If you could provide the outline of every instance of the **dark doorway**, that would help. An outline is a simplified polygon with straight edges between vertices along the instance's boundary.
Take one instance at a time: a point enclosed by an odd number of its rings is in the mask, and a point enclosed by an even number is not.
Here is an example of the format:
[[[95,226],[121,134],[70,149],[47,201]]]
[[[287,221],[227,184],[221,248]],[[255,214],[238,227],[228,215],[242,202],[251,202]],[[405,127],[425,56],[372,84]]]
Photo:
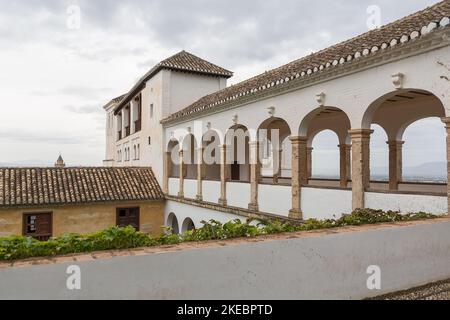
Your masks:
[[[140,223],[139,224],[140,209],[138,208],[118,208],[117,211],[117,226],[122,227],[132,226],[133,227],[138,231],[139,231],[139,227]]]
[[[231,180],[234,181],[240,181],[240,166],[238,162],[239,161],[235,161],[232,165],[231,163]]]

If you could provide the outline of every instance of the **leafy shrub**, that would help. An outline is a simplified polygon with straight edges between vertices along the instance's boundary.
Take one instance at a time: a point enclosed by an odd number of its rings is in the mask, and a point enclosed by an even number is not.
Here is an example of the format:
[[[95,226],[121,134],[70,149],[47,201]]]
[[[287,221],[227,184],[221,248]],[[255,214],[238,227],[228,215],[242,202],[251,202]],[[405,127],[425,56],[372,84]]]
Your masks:
[[[339,219],[317,220],[312,218],[301,224],[284,223],[278,220],[260,220],[256,223],[250,219],[244,222],[238,219],[223,224],[214,220],[202,221],[203,227],[180,235],[172,234],[171,228],[164,228],[163,233],[158,237],[154,238],[143,233],[137,231],[132,227],[121,228],[115,227],[90,235],[68,234],[42,242],[29,237],[15,236],[0,239],[0,260],[14,260],[35,257],[51,256],[107,250],[136,248],[163,245],[174,245],[184,242],[231,239],[235,238],[254,237],[261,235],[303,231],[369,224],[403,221],[411,221],[436,218],[436,216],[422,212],[402,215],[398,212],[364,209],[359,209],[348,215],[344,215]]]

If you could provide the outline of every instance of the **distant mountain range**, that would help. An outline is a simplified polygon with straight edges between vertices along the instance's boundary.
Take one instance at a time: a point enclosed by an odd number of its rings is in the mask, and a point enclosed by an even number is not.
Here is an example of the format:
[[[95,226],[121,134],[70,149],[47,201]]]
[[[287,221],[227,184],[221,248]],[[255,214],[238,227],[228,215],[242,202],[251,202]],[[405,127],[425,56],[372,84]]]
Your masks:
[[[53,166],[53,164],[46,162],[38,160],[23,160],[25,161],[7,162],[0,162],[0,167],[46,167]]]
[[[403,168],[403,179],[406,181],[432,181],[436,182],[447,181],[447,163],[443,162],[429,162],[413,167],[407,167]],[[388,180],[388,174],[389,170],[388,167],[371,167],[371,178],[375,180]],[[332,178],[336,179],[340,177],[334,172],[327,172],[324,170],[319,174],[313,175],[318,178]]]

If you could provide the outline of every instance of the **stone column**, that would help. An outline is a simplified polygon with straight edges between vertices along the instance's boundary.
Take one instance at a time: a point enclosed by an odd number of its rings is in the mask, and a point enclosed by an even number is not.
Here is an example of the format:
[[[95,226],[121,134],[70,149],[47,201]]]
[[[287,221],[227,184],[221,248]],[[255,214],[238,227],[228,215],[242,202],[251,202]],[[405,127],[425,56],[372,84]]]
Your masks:
[[[373,132],[373,130],[367,129],[358,129],[349,131],[352,141],[352,206],[353,210],[364,208],[364,190],[370,186],[370,136]]]
[[[197,162],[198,160],[197,167],[197,191],[196,200],[201,201],[203,201],[202,188],[203,178],[204,180],[205,174],[205,167],[204,163],[203,154],[204,149],[205,148],[201,147],[197,149]]]
[[[180,150],[179,153],[179,171],[180,175],[179,180],[179,188],[178,197],[183,198],[184,196],[184,181],[186,170],[186,165],[184,162],[184,150]]]
[[[228,179],[228,172],[227,151],[227,146],[225,145],[221,145],[220,147],[221,161],[220,171],[221,175],[221,193],[220,197],[218,201],[220,205],[226,206],[227,204],[226,191],[226,186]]]
[[[344,144],[342,144],[338,146],[340,151],[340,186],[345,189],[348,185],[348,183],[350,171],[349,172],[350,166],[350,156],[351,146]]]
[[[164,155],[164,181],[163,190],[165,194],[169,194],[169,178],[171,177],[172,173],[172,167],[171,152],[165,152]]]
[[[450,177],[450,117],[447,117],[442,119],[443,123],[444,122],[447,134],[446,146],[447,152],[447,167],[448,181]],[[448,206],[448,210],[447,214],[450,214],[450,184],[447,180],[447,188]]]
[[[350,145],[346,145],[347,149],[346,153],[347,159],[346,158],[347,170],[346,168],[347,174],[347,179],[349,182],[352,178],[351,173],[352,175],[351,164],[351,158],[352,146]]]
[[[250,169],[251,196],[250,202],[248,206],[249,210],[255,211],[259,211],[258,200],[258,190],[260,170],[259,159],[258,155],[259,155],[259,141],[249,141]]]
[[[302,182],[305,178],[306,172],[306,143],[307,141],[305,137],[291,136],[290,138],[292,149],[292,208],[289,213],[289,217],[293,218],[302,219],[301,200],[301,188]],[[303,150],[303,162],[301,157],[302,152]],[[302,164],[304,168],[302,170]]]
[[[312,154],[313,148],[311,147],[307,147],[307,176],[308,180],[312,178]]]
[[[402,147],[405,142],[401,141],[392,140],[387,142],[389,149],[389,190],[398,190],[398,186],[402,179]]]

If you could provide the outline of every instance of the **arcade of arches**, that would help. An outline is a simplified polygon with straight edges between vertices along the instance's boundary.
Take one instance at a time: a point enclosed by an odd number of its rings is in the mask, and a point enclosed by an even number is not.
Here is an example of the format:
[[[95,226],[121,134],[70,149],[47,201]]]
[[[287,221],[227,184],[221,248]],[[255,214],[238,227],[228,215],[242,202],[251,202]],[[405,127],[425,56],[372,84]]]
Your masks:
[[[197,180],[197,200],[202,201],[202,181],[221,181],[221,186],[219,203],[227,206],[227,182],[237,182],[250,184],[251,189],[248,209],[258,211],[258,188],[262,185],[273,185],[292,186],[292,208],[289,216],[302,219],[301,196],[301,188],[305,186],[319,188],[352,189],[352,205],[354,209],[364,207],[364,193],[371,190],[393,193],[407,192],[421,194],[447,195],[447,184],[443,182],[406,182],[403,178],[405,132],[409,126],[421,119],[434,117],[439,118],[444,122],[447,133],[450,133],[450,119],[445,117],[445,110],[440,100],[430,92],[414,89],[392,91],[372,103],[365,112],[360,128],[353,128],[344,107],[330,106],[319,107],[299,120],[299,128],[291,128],[284,119],[275,117],[267,119],[251,132],[252,128],[237,124],[230,128],[222,140],[218,133],[212,130],[197,138],[189,134],[181,141],[173,140],[169,141],[166,149],[165,192],[168,193],[168,178],[179,178],[179,197],[184,197],[183,183],[186,179]],[[339,173],[332,179],[313,176],[314,161],[314,140],[323,130],[335,133]],[[371,136],[374,130],[383,130],[386,137],[386,157],[388,165],[388,179],[381,181],[371,178]],[[212,163],[204,157],[206,148],[216,161]]]

